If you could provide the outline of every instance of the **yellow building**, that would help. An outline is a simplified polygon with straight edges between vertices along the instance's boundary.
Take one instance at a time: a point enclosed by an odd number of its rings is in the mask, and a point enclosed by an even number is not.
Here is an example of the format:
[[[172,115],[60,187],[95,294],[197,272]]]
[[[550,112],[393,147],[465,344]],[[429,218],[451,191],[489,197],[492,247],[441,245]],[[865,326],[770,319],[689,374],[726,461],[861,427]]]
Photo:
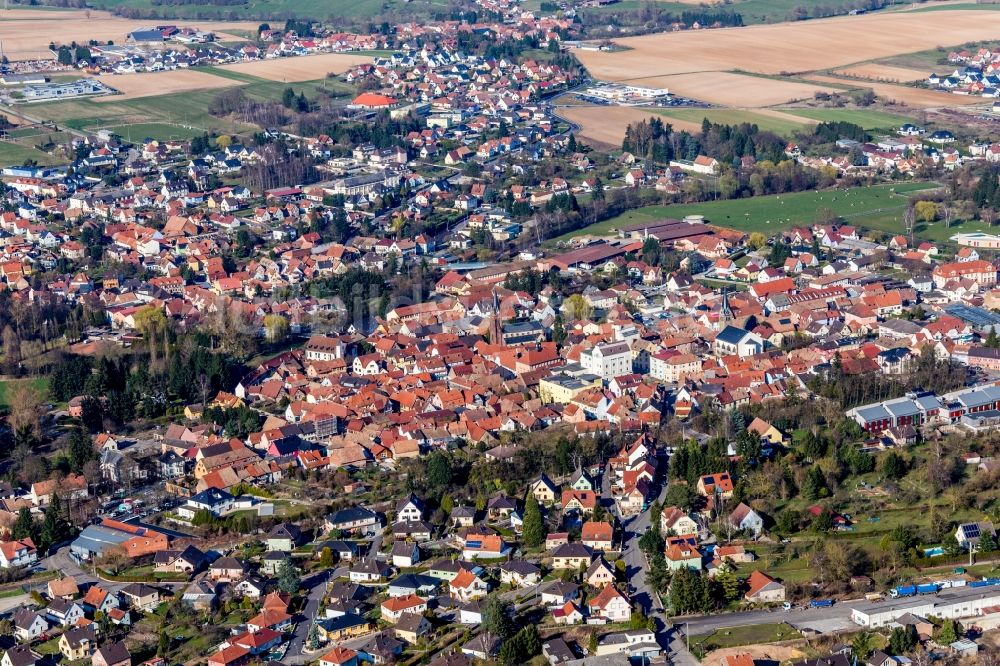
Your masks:
[[[544,403],[568,404],[578,395],[584,391],[593,388],[601,388],[602,382],[599,376],[587,374],[579,377],[575,377],[563,374],[558,374],[541,379],[539,383],[539,396]]]

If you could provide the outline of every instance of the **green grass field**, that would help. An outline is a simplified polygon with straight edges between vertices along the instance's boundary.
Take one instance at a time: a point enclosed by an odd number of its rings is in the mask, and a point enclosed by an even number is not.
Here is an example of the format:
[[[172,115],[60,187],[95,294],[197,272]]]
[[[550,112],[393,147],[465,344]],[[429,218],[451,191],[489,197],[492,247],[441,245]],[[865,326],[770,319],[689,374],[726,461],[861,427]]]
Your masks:
[[[868,228],[894,233],[902,232],[902,213],[907,203],[904,195],[937,187],[934,183],[921,182],[854,188],[846,192],[841,190],[815,191],[681,205],[659,205],[637,209],[557,238],[561,240],[585,234],[610,234],[613,230],[633,224],[667,218],[680,219],[687,215],[704,215],[710,223],[747,232],[760,231],[770,235],[798,224],[807,224],[815,221],[820,210],[829,208],[852,223]],[[958,227],[953,225],[946,235],[957,233]]]
[[[708,652],[716,649],[791,640],[802,638],[802,634],[790,625],[785,623],[740,626],[714,632],[706,635],[691,637],[690,642],[691,651],[697,652]]]
[[[750,111],[734,109],[667,109],[655,111],[662,116],[679,120],[700,123],[705,118],[714,123],[731,125],[743,123],[749,123],[756,124],[760,129],[773,132],[780,135],[789,136],[798,131],[804,130],[807,126],[806,122],[800,123]]]
[[[39,392],[43,399],[46,399],[48,394],[48,379],[43,377],[35,378],[15,380],[8,380],[0,381],[0,407],[5,407],[9,405],[9,393],[15,385],[22,384],[27,384]]]
[[[860,109],[782,109],[787,113],[823,122],[847,122],[859,125],[866,129],[887,128],[897,127],[908,122],[913,122],[912,118],[896,114],[874,110]]]
[[[0,141],[0,166],[12,166],[24,164],[28,160],[33,160],[42,165],[49,165],[54,164],[58,161],[51,156],[34,148],[7,141]]]
[[[186,139],[206,131],[231,134],[244,134],[255,131],[256,127],[224,118],[216,118],[206,111],[218,91],[204,90],[132,99],[104,98],[103,102],[93,99],[77,99],[31,105],[33,115],[79,130],[108,129],[128,138],[130,130],[132,139],[140,139],[144,137]],[[338,93],[351,94],[355,88],[332,77],[292,84],[265,80],[251,75],[212,68],[205,68],[211,73],[243,82],[242,88],[249,97],[260,100],[279,100],[285,89],[291,86],[296,93],[303,92],[312,99],[320,88]],[[0,159],[5,157],[0,150]]]
[[[201,131],[180,125],[167,123],[137,123],[124,125],[106,127],[106,129],[119,135],[129,142],[136,142],[148,138],[160,140],[187,140],[203,134]]]

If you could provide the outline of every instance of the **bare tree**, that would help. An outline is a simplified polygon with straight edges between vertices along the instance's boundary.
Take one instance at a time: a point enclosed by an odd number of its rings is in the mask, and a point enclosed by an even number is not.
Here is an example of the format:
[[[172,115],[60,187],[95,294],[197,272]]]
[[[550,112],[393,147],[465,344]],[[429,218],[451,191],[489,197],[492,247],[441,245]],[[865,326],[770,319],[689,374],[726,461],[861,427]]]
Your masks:
[[[40,392],[27,382],[19,382],[14,384],[9,396],[9,404],[10,414],[7,420],[18,443],[29,443],[37,440],[41,433],[41,417],[43,406],[43,401]]]

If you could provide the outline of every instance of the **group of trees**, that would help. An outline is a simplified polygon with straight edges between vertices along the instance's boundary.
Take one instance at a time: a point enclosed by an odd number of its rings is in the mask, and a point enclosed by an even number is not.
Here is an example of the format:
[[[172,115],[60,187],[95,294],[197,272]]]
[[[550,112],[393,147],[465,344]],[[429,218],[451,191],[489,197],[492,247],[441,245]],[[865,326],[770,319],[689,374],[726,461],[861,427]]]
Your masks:
[[[210,102],[207,110],[211,115],[219,117],[231,116],[242,122],[257,125],[261,127],[279,127],[285,124],[288,120],[286,109],[276,102],[255,100],[247,96],[242,88],[237,87],[225,90],[217,94]]]
[[[755,124],[743,123],[736,125],[716,124],[704,119],[701,132],[696,135],[686,131],[677,132],[657,117],[630,123],[627,127],[622,149],[641,158],[647,158],[662,164],[674,159],[692,160],[699,155],[708,155],[727,165],[735,163],[744,157],[753,157],[760,161],[767,160],[778,162],[783,160],[786,141],[771,132],[763,131]]]
[[[930,345],[921,349],[904,375],[891,376],[880,373],[852,373],[845,369],[843,359],[837,354],[831,369],[825,376],[817,375],[809,382],[809,388],[817,394],[832,399],[847,408],[902,396],[909,390],[933,386],[938,392],[946,392],[963,386],[966,378],[966,372],[964,367],[947,358],[938,358]]]
[[[96,358],[73,355],[60,355],[53,364],[49,382],[49,395],[55,402],[66,402],[77,396],[84,396],[83,422],[92,432],[103,428],[105,418],[119,425],[128,423],[137,417],[155,417],[163,414],[171,401],[206,404],[209,398],[228,385],[238,365],[227,354],[211,351],[190,336],[166,345],[168,358],[163,362],[151,363],[152,351],[136,347],[115,356],[103,355]],[[243,413],[236,410],[232,415],[219,415],[219,420],[235,433],[244,433],[252,420]]]
[[[49,499],[49,503],[45,510],[44,517],[41,523],[36,522],[29,509],[25,506],[20,509],[11,531],[14,539],[31,538],[41,553],[47,553],[51,546],[64,542],[73,535],[74,530],[65,513],[62,500],[54,493]]]

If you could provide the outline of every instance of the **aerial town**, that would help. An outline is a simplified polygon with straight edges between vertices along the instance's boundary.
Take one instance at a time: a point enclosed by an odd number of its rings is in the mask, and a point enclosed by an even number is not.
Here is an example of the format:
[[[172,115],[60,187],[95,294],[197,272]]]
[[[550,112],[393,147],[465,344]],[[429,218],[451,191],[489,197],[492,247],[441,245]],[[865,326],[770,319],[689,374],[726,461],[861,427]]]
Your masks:
[[[1000,657],[1000,222],[1000,36],[995,5],[861,2],[790,8],[775,0],[707,4],[513,0],[260,3],[102,1],[3,6],[0,23],[0,666],[522,666],[996,666]],[[848,44],[818,64],[815,44]]]

